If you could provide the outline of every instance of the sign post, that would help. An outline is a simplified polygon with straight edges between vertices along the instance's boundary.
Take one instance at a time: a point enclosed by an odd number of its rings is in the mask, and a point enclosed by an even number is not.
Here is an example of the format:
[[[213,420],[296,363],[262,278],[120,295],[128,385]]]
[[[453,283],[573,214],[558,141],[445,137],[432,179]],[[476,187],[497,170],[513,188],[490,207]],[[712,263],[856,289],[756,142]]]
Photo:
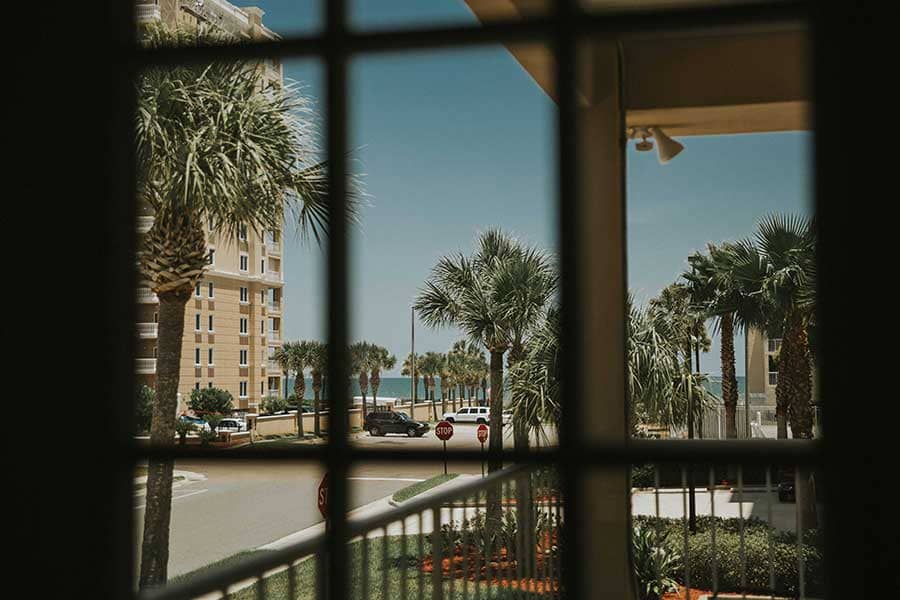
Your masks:
[[[489,428],[483,423],[478,426],[477,431],[477,438],[481,445],[482,465],[482,476],[485,477],[484,445],[488,438],[489,432]]]
[[[446,476],[447,472],[446,443],[453,435],[453,426],[445,420],[441,420],[435,427],[435,435],[443,442],[444,458],[444,473]]]

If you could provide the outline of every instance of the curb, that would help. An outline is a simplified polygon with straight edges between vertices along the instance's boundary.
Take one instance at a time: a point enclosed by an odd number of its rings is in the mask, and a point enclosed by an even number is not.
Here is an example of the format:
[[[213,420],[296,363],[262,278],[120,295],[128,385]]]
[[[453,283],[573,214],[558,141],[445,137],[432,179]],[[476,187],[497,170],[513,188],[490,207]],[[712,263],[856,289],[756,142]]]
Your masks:
[[[205,481],[208,477],[200,473],[176,470],[173,473],[173,477],[182,477],[183,479],[179,481],[174,481],[172,485],[173,489],[191,483],[198,481]],[[135,496],[146,495],[146,483],[149,476],[142,476],[134,478],[134,485],[139,485],[143,484],[144,487],[135,491]]]

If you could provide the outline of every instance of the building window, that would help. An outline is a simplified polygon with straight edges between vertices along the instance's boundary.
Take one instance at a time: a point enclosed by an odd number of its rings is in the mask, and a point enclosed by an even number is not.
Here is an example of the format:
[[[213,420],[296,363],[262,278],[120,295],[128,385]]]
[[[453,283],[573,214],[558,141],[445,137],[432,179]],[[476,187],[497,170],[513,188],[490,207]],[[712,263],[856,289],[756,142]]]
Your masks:
[[[209,382],[208,383],[208,388],[212,389],[214,386],[213,382],[211,381]]]
[[[267,298],[267,289],[263,288],[260,292],[260,303],[264,305],[266,304]]]
[[[158,358],[158,346],[156,345],[154,345],[153,350],[153,358]]]
[[[196,313],[195,316],[195,331],[200,331],[201,329],[201,317],[200,313]]]
[[[208,298],[212,299],[213,297],[214,299],[214,285],[211,281],[208,285]]]
[[[239,229],[239,240],[242,241],[247,241],[248,235],[247,225],[241,225]]]
[[[194,389],[199,391],[200,389],[200,382],[195,382]]]
[[[263,335],[265,335],[265,320],[261,320],[261,326],[260,333]]]
[[[249,256],[246,254],[241,254],[239,257],[239,270],[242,272],[247,272],[249,267]]]
[[[248,364],[248,350],[242,348],[239,352],[239,366],[246,367]]]
[[[240,318],[239,329],[240,335],[247,335],[248,333],[248,319],[246,318]]]
[[[265,259],[262,259],[260,264],[261,264],[260,270],[260,274],[265,274]]]
[[[214,332],[213,315],[209,315],[208,318],[208,331],[210,332]]]
[[[214,366],[214,350],[211,346],[208,350],[208,366]]]
[[[201,352],[200,348],[195,348],[195,366],[199,367],[200,365],[201,367]]]
[[[768,339],[768,352],[777,352],[780,350],[782,341],[780,338]]]
[[[768,384],[771,386],[777,386],[777,372],[769,372],[768,375]]]
[[[201,296],[201,283],[197,282],[195,289],[195,297],[200,298]]]
[[[240,287],[240,302],[243,303],[248,303],[249,301],[249,292],[247,287]]]
[[[248,396],[247,389],[248,385],[246,381],[241,381],[239,385],[239,397],[242,398],[247,398]]]
[[[209,265],[214,266],[215,264],[215,249],[210,247],[209,252]]]

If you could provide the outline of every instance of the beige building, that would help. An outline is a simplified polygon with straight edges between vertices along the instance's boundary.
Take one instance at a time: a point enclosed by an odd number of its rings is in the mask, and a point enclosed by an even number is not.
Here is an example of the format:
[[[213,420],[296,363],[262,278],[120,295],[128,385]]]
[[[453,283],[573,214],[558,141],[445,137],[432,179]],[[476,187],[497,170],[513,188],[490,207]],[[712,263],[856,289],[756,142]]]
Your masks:
[[[781,338],[768,338],[765,333],[755,329],[751,329],[748,336],[747,347],[747,377],[746,381],[751,405],[758,406],[762,405],[776,407],[775,391],[777,384],[777,356],[781,346]]]
[[[246,230],[231,240],[207,230],[208,246],[212,254],[210,267],[186,307],[179,391],[179,414],[185,409],[192,390],[208,387],[226,389],[234,396],[236,408],[257,412],[261,398],[270,395],[282,396],[282,372],[270,357],[282,342],[283,320],[283,271],[281,231],[269,231],[262,235]],[[240,37],[274,39],[278,36],[261,24],[263,11],[257,8],[239,8],[223,0],[138,0],[137,17],[140,22],[159,21],[172,25],[196,26],[201,23],[210,23]],[[138,288],[138,317],[137,382],[155,386],[157,340],[158,298],[147,288]],[[261,83],[282,82],[281,62],[267,60],[260,68]],[[145,210],[139,212],[137,228],[139,236],[149,230],[153,222],[152,212]]]

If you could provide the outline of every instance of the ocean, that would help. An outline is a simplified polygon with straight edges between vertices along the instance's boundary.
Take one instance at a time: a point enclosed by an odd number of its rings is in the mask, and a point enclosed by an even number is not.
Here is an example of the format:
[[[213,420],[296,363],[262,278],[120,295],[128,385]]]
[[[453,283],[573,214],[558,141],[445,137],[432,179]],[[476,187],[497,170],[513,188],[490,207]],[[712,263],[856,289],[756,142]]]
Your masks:
[[[378,393],[378,398],[408,398],[411,390],[410,377],[382,377]],[[704,386],[715,395],[721,397],[721,376],[712,375]],[[744,390],[746,386],[745,376],[737,376],[739,397],[743,398]],[[361,396],[357,379],[353,378],[350,385],[352,396]],[[304,399],[313,399],[311,379],[306,378],[306,391]],[[423,383],[420,378],[418,388],[418,396],[421,400],[426,397]],[[293,392],[294,377],[288,377],[287,388],[289,394]],[[440,398],[440,381],[438,380],[435,386],[435,397]],[[371,397],[371,385],[367,397]]]

